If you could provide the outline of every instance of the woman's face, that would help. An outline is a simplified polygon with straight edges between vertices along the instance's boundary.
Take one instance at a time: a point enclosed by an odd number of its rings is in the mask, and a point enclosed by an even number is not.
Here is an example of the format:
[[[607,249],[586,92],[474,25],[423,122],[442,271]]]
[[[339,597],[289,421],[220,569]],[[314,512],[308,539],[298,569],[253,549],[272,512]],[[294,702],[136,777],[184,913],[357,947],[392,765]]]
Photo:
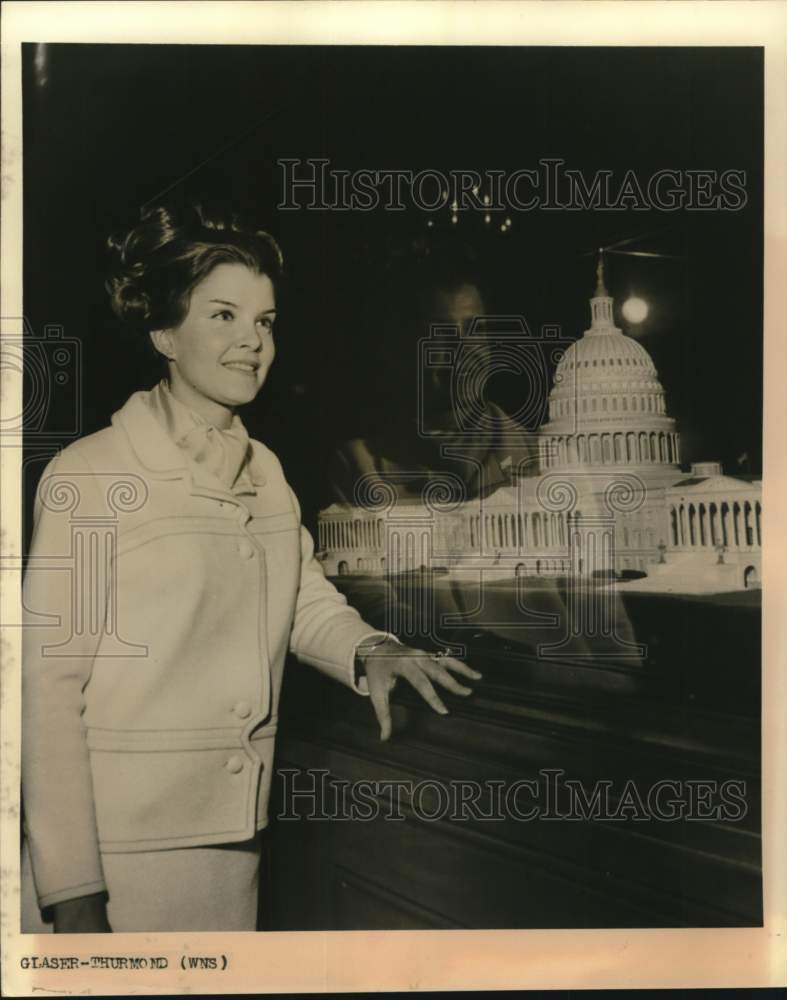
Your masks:
[[[275,355],[273,328],[275,317],[275,297],[273,284],[268,276],[257,273],[239,263],[218,264],[192,291],[187,314],[178,327],[151,332],[155,347],[169,358],[170,384],[174,396],[207,419],[228,427],[233,409],[254,399],[263,384]]]

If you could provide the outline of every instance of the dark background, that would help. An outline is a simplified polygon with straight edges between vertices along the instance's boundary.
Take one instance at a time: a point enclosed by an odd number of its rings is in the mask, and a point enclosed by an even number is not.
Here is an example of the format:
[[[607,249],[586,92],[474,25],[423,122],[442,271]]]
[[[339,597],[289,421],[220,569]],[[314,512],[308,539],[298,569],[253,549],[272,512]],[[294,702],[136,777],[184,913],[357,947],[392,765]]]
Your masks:
[[[461,234],[482,261],[488,312],[523,314],[532,330],[554,323],[571,339],[588,327],[597,246],[637,236],[637,250],[665,252],[681,259],[609,256],[607,279],[618,306],[633,292],[648,300],[652,312],[636,333],[655,361],[680,431],[684,461],[720,459],[728,472],[760,473],[762,402],[762,273],[763,53],[759,48],[416,48],[28,45],[24,52],[25,311],[34,341],[53,323],[81,348],[80,362],[57,361],[53,346],[26,352],[28,402],[42,376],[61,368],[45,418],[29,407],[26,440],[28,488],[70,426],[85,434],[104,426],[133,390],[150,387],[158,377],[150,354],[128,339],[110,313],[104,288],[106,234],[135,223],[141,207],[166,192],[209,200],[223,198],[253,213],[281,241],[290,276],[277,329],[278,360],[260,398],[242,413],[249,431],[278,451],[312,528],[318,508],[330,500],[328,464],[337,443],[368,428],[379,329],[357,314],[365,289],[386,264],[392,242]],[[750,805],[746,825],[662,824],[646,833],[599,826],[510,824],[490,836],[420,824],[274,824],[269,899],[274,929],[343,929],[391,927],[758,926],[762,921],[759,828],[760,775],[759,603],[630,597],[627,613],[649,652],[648,670],[633,672],[603,661],[588,672],[571,663],[542,662],[529,651],[483,633],[469,641],[468,662],[485,674],[472,699],[448,698],[452,716],[440,719],[413,693],[394,698],[395,739],[382,749],[369,707],[312,671],[287,670],[277,751],[279,765],[323,767],[346,779],[375,777],[382,760],[397,775],[519,778],[556,761],[573,777],[743,777]],[[282,193],[277,159],[326,157],[338,169],[521,170],[555,156],[590,179],[596,170],[635,171],[643,183],[658,169],[744,170],[749,203],[739,212],[537,211],[515,214],[509,233],[468,214],[453,228],[447,209],[433,219],[420,212],[277,212]],[[498,382],[500,401],[515,410],[517,386]]]
[[[593,247],[641,234],[635,248],[679,255],[681,260],[613,256],[608,260],[608,285],[618,307],[632,291],[649,300],[651,312],[637,334],[654,359],[683,439],[683,460],[721,459],[727,472],[760,473],[762,401],[762,264],[763,50],[751,48],[464,48],[33,44],[24,46],[25,315],[35,336],[52,323],[82,344],[81,432],[102,428],[133,390],[150,387],[158,377],[147,352],[127,339],[110,313],[103,288],[106,235],[136,222],[140,207],[165,192],[201,198],[224,198],[255,215],[283,245],[290,278],[277,331],[279,356],[267,386],[242,416],[251,433],[278,451],[312,526],[317,509],[329,501],[325,462],[339,440],[364,432],[363,387],[376,378],[367,358],[376,332],[354,314],[360,291],[385,262],[390,240],[460,231],[484,264],[487,311],[523,314],[532,330],[548,322],[573,339],[589,325],[588,299],[595,286]],[[448,209],[431,216],[421,212],[281,212],[281,158],[329,158],[333,168],[533,169],[542,157],[560,157],[589,180],[596,169],[635,170],[643,183],[658,169],[746,170],[748,204],[738,212],[549,211],[509,212],[514,226],[505,234],[468,212],[451,228]],[[27,434],[30,475],[41,473],[34,450],[56,439],[76,401],[64,389],[52,403],[45,435]],[[501,385],[501,402],[516,409],[512,386]],[[746,451],[749,464],[735,462]]]

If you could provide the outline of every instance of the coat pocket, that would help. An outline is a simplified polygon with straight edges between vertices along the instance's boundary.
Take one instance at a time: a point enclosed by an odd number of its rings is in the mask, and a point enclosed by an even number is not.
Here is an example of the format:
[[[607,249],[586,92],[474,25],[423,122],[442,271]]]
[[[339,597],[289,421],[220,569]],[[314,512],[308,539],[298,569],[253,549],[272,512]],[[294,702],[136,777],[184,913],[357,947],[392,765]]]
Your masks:
[[[241,841],[254,835],[259,764],[240,747],[230,749],[124,750],[90,749],[90,756],[100,849],[107,852],[141,851]]]

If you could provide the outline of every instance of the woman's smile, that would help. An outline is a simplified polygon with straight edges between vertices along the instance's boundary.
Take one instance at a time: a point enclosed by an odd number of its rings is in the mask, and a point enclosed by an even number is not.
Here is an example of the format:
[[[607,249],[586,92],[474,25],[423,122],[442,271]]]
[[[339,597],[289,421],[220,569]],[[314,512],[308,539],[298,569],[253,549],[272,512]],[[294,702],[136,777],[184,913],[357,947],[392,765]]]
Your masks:
[[[256,360],[252,361],[228,361],[222,362],[223,366],[239,373],[255,376],[260,367],[258,362]]]

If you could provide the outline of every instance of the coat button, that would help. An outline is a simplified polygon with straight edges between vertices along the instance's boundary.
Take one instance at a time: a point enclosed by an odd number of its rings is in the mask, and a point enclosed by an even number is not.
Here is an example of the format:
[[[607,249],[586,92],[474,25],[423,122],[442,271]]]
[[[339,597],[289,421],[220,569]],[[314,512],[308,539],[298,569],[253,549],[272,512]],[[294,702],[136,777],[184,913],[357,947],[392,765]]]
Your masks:
[[[243,770],[244,764],[243,759],[239,756],[232,756],[226,761],[225,766],[228,771],[233,774],[239,773]]]
[[[251,714],[251,706],[248,702],[240,700],[233,706],[233,711],[239,719],[247,719]]]
[[[250,559],[254,554],[254,549],[251,543],[247,539],[243,539],[238,542],[238,552],[242,559]]]

